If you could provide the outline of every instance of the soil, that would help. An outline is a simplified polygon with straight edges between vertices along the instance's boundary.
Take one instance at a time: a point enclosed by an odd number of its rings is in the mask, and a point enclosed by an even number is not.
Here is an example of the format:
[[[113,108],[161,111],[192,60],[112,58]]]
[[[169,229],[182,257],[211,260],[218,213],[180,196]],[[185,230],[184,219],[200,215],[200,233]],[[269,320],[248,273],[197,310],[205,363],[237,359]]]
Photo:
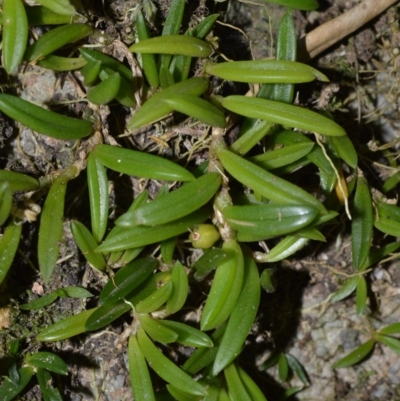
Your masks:
[[[328,241],[322,245],[313,242],[293,257],[274,266],[278,289],[273,293],[263,293],[259,314],[239,361],[258,383],[270,401],[280,400],[287,388],[305,385],[294,375],[288,383],[280,382],[276,368],[264,369],[263,364],[273,352],[292,354],[306,369],[310,384],[289,399],[311,401],[400,400],[400,358],[385,346],[377,345],[371,356],[361,364],[347,369],[331,370],[334,362],[367,339],[372,328],[400,321],[400,262],[396,259],[375,267],[369,276],[370,294],[369,313],[357,317],[354,297],[335,303],[330,302],[329,297],[352,271],[349,226],[344,217],[327,235]],[[66,204],[65,239],[62,245],[60,259],[50,283],[45,286],[37,271],[37,224],[24,224],[23,239],[15,264],[0,292],[0,361],[6,359],[6,352],[12,339],[20,338],[22,351],[53,350],[67,362],[71,374],[66,378],[58,378],[57,384],[63,391],[65,401],[96,400],[133,400],[129,380],[124,330],[131,321],[127,315],[102,331],[79,336],[62,342],[43,344],[34,339],[42,327],[95,305],[95,300],[63,298],[40,311],[20,311],[17,305],[66,286],[81,285],[97,295],[105,282],[105,277],[88,266],[76,247],[69,230],[69,221],[74,218],[89,224],[90,220],[85,176],[70,182]],[[398,66],[400,50],[399,7],[394,6],[311,62],[331,79],[329,84],[313,83],[297,87],[297,101],[312,108],[316,106],[329,109],[357,146],[361,169],[377,189],[381,189],[382,179],[390,174],[376,149],[384,143],[397,155],[400,104]],[[222,2],[192,0],[186,5],[185,24],[210,13],[219,12],[221,17],[213,32],[213,37],[218,43],[218,51],[235,60],[274,56],[274,39],[283,9],[259,0],[245,1],[233,0]],[[131,137],[123,137],[125,122],[133,112],[115,105],[95,107],[84,101],[68,105],[68,114],[91,116],[108,143],[126,143],[171,158],[187,158],[194,167],[206,158],[206,130],[201,127],[183,128],[183,117],[175,117]],[[77,148],[71,143],[41,136],[0,116],[1,167],[41,177],[67,166],[78,157],[83,159],[91,144],[87,143]],[[2,77],[2,90],[9,92],[17,91],[23,98],[66,111],[65,102],[84,97],[80,74],[55,73],[36,66],[29,66],[14,77]],[[133,43],[133,12],[139,0],[99,1],[83,1],[89,23],[97,28],[99,35],[90,39],[92,43],[103,43],[107,53],[121,60],[127,57],[126,45]],[[319,11],[294,13],[298,37],[358,4],[357,0],[321,0]],[[204,299],[203,284],[194,284],[188,305],[181,317],[196,321],[196,312]],[[112,194],[119,207],[127,206],[132,195],[132,183],[120,181],[115,175]],[[152,33],[159,35],[170,1],[153,1],[156,11],[152,18]],[[33,382],[19,400],[42,400],[37,384]],[[134,182],[135,191],[146,185],[153,195],[159,191],[160,183]],[[166,353],[180,361],[188,350],[181,348],[165,348]],[[183,261],[188,261],[194,255],[182,244]],[[227,85],[222,91],[244,91]],[[125,60],[133,68],[137,68],[131,56]],[[154,376],[155,387],[164,384]],[[150,0],[141,0],[142,6],[151,5]],[[43,197],[33,201],[43,206]],[[378,238],[375,245],[379,245],[385,238]],[[7,375],[0,365],[0,375]]]

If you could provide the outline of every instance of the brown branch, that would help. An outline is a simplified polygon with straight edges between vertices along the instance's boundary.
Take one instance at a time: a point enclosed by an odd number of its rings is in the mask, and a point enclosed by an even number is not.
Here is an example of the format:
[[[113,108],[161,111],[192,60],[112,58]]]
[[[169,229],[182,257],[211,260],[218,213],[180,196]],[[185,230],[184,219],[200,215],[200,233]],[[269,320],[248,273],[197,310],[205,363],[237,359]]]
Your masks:
[[[400,0],[365,0],[347,12],[323,24],[309,33],[299,41],[299,45],[298,60],[305,61],[314,57],[321,53],[361,27],[375,17]]]

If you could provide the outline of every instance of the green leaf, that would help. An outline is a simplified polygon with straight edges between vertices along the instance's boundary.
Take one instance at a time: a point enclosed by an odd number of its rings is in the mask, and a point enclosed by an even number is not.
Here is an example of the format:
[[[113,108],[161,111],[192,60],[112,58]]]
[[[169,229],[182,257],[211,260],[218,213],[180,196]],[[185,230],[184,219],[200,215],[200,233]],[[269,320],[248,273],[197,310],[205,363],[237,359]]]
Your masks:
[[[163,101],[171,95],[184,94],[199,96],[207,90],[209,82],[206,78],[195,77],[171,86],[164,90],[155,94],[138,109],[128,124],[128,129],[138,129],[147,125],[155,122],[163,118],[173,111],[173,109]]]
[[[346,134],[344,130],[337,124],[328,118],[310,110],[304,108],[265,99],[235,95],[226,97],[222,101],[222,106],[231,111],[244,116],[253,118],[257,118],[286,126],[330,136],[340,136]]]
[[[133,211],[127,212],[116,220],[116,224],[125,227],[130,227],[140,225],[153,226],[157,224],[163,224],[171,222],[186,216],[202,207],[214,196],[221,184],[221,176],[217,173],[207,173],[196,180],[189,183],[176,190],[165,195]],[[175,206],[179,204],[179,208]]]
[[[358,316],[364,313],[366,307],[367,297],[367,284],[365,279],[364,276],[359,276],[358,279],[356,290],[356,308],[357,314]]]
[[[162,324],[162,321],[153,319],[147,314],[138,314],[139,321],[141,326],[151,338],[155,341],[165,344],[171,343],[176,341],[179,335],[172,329]]]
[[[284,353],[280,353],[279,355],[278,364],[278,371],[279,379],[282,381],[287,381],[289,373],[289,367],[288,362]]]
[[[374,221],[374,226],[379,230],[386,234],[388,234],[396,237],[400,237],[400,208],[397,206],[381,202],[378,202],[376,206],[378,211],[378,219]]]
[[[95,250],[98,246],[98,244],[88,229],[81,223],[77,221],[71,221],[71,231],[75,241],[78,247],[84,256],[91,266],[101,271],[105,270],[107,264],[103,254],[95,252]]]
[[[7,226],[0,240],[0,258],[1,262],[0,267],[0,284],[2,283],[6,276],[11,266],[18,248],[21,236],[22,230],[22,225],[17,225],[13,223],[15,222],[10,222]]]
[[[291,145],[278,149],[270,151],[260,155],[254,156],[249,159],[250,161],[267,170],[270,170],[288,165],[304,157],[311,151],[314,146],[312,142],[308,143],[300,143]]]
[[[3,64],[4,68],[8,74],[14,73],[22,60],[28,40],[28,22],[23,2],[20,0],[3,0],[3,16],[2,49],[3,55],[2,53]]]
[[[241,380],[234,362],[229,365],[229,366],[224,369],[224,374],[227,384],[228,389],[229,397],[232,401],[253,401],[248,393],[246,388]]]
[[[153,386],[148,369],[146,362],[137,340],[136,336],[130,336],[129,338],[128,351],[129,375],[133,393],[135,400],[140,401],[155,401],[155,398],[153,390]]]
[[[303,238],[292,235],[288,235],[278,243],[275,247],[270,250],[268,254],[263,254],[259,252],[255,254],[257,262],[266,263],[266,262],[271,263],[283,260],[292,255],[296,252],[302,248],[307,244],[308,240],[307,238]]]
[[[24,58],[26,61],[31,62],[44,57],[68,44],[75,42],[83,38],[92,32],[92,27],[85,24],[70,24],[57,27],[47,32],[29,47],[26,50]]]
[[[162,32],[162,36],[178,34],[179,32],[183,16],[185,5],[185,0],[172,0],[169,9],[166,20],[165,20]]]
[[[92,103],[98,105],[102,105],[108,103],[115,98],[119,91],[121,83],[121,78],[119,73],[115,72],[111,74],[100,83],[92,88],[88,89],[87,94],[87,99]]]
[[[84,325],[84,331],[94,331],[102,328],[108,325],[133,308],[131,305],[123,300],[120,300],[113,303],[107,303],[100,306],[88,317]]]
[[[135,309],[137,313],[151,313],[155,311],[161,307],[167,301],[171,294],[172,290],[172,283],[167,281],[163,286],[159,288],[150,295],[141,301],[136,305],[135,304]]]
[[[107,282],[100,294],[99,299],[100,303],[112,303],[124,297],[136,288],[149,277],[152,272],[158,267],[158,260],[150,257],[145,257],[133,261],[122,268],[116,273],[112,279]]]
[[[1,182],[0,180],[0,225],[4,224],[8,218],[10,214],[12,203],[12,192],[10,186],[10,184],[6,181]]]
[[[174,331],[178,336],[175,342],[177,342],[190,347],[212,347],[213,343],[209,336],[201,331],[188,325],[178,322],[166,320],[161,320],[160,325]]]
[[[94,155],[90,152],[87,163],[87,180],[88,184],[90,208],[92,232],[94,238],[97,243],[101,242],[106,230],[108,221],[109,198],[108,189],[108,180],[106,171],[104,167]]]
[[[277,280],[273,269],[268,268],[263,270],[260,277],[260,283],[262,288],[268,293],[274,293],[276,289],[277,284]]]
[[[297,36],[295,23],[290,12],[286,12],[283,16],[280,22],[276,43],[276,56],[277,60],[283,60],[296,61],[297,55]],[[292,84],[277,83],[273,85],[273,93],[271,99],[290,104],[293,102],[294,90],[294,85]]]
[[[159,242],[161,241],[187,232],[189,228],[207,219],[210,211],[206,209],[200,209],[191,214],[173,222],[151,227],[142,226],[130,228],[126,228],[114,234],[113,231],[109,234],[105,241],[97,248],[96,252],[101,252],[105,253],[113,251],[124,250],[143,246]]]
[[[272,174],[237,155],[227,150],[223,150],[218,153],[218,157],[221,161],[225,169],[235,178],[240,182],[266,198],[278,204],[295,205],[307,205],[316,208],[322,213],[326,212],[324,206],[315,198],[307,192],[295,185]]]
[[[316,0],[264,0],[270,3],[272,3],[284,6],[293,9],[297,9],[307,11],[316,10],[319,6],[318,1]]]
[[[173,267],[171,272],[171,276],[172,288],[171,294],[166,303],[166,314],[172,314],[178,312],[184,305],[186,301],[188,294],[189,290],[189,286],[188,279],[185,267],[178,261],[177,261]]]
[[[39,25],[56,25],[67,24],[71,22],[71,14],[62,14],[52,11],[48,8],[41,6],[30,6],[26,8],[26,12],[28,19],[29,24],[34,26]],[[52,1],[52,5],[56,3]]]
[[[333,295],[331,298],[331,302],[335,302],[340,301],[344,299],[353,293],[357,287],[359,277],[352,277],[348,279],[347,279],[340,289],[333,293]]]
[[[193,396],[193,395],[175,387],[170,384],[165,385],[167,386],[168,392],[172,395],[174,400],[181,401],[196,401],[205,400],[205,398],[197,396],[198,397]]]
[[[12,401],[17,395],[23,391],[23,390],[28,384],[32,377],[34,373],[33,369],[30,367],[23,367],[18,370],[19,378],[19,383],[14,383],[7,377],[0,387],[0,399],[3,401]]]
[[[212,53],[212,49],[208,43],[202,40],[190,36],[182,35],[170,35],[166,36],[155,37],[143,40],[134,44],[129,47],[129,51],[137,53],[152,54],[167,54],[172,55],[177,54],[186,56],[203,58],[207,57]]]
[[[242,61],[226,62],[215,64],[206,64],[206,71],[207,73],[221,78],[227,80],[250,83],[303,83],[312,81],[316,79],[326,82],[329,81],[327,77],[312,67],[302,63],[288,60],[252,60],[250,61]]]
[[[51,386],[52,378],[49,372],[43,368],[37,367],[36,375],[42,395],[44,401],[62,401],[61,395],[58,389]]]
[[[71,15],[75,14],[75,10],[73,6],[70,4],[70,0],[39,0],[36,2],[48,8],[51,10],[55,13],[63,15]]]
[[[99,81],[99,77],[102,65],[101,61],[97,60],[93,61],[92,60],[88,61],[83,57],[86,63],[86,65],[82,68],[80,72],[84,79],[84,83],[86,86],[90,86],[94,85]]]
[[[45,283],[48,283],[55,268],[59,254],[60,244],[62,239],[63,231],[64,204],[67,184],[69,180],[75,177],[77,173],[76,167],[71,167],[55,179],[46,198],[41,215],[38,239],[38,259],[40,272]]]
[[[173,262],[173,255],[175,251],[176,245],[176,238],[172,237],[172,238],[162,241],[160,245],[160,248],[162,259],[166,264],[171,265]]]
[[[7,182],[12,192],[29,191],[34,191],[38,189],[40,185],[38,180],[34,178],[24,174],[12,171],[2,170],[0,168],[0,183]]]
[[[45,135],[59,139],[68,140],[77,140],[92,134],[93,125],[88,121],[84,120],[80,120],[62,115],[45,109],[34,104],[14,96],[5,94],[0,94],[0,110],[9,117],[21,123],[31,129]]]
[[[225,251],[219,248],[213,249],[206,249],[203,254],[196,262],[193,267],[196,271],[194,275],[195,279],[199,281],[203,280],[207,275],[225,260],[232,255],[230,255]]]
[[[244,255],[244,272],[243,283],[239,297],[229,318],[228,323],[217,352],[213,367],[213,375],[215,376],[233,361],[239,354],[255,320],[260,302],[260,283],[258,269],[252,257],[246,253]]]
[[[47,294],[28,303],[23,304],[19,305],[19,308],[23,310],[36,310],[41,309],[53,303],[59,296],[55,290],[53,293]]]
[[[144,73],[147,80],[151,87],[155,89],[159,86],[159,82],[157,66],[156,59],[154,54],[142,54],[142,61]],[[150,36],[145,20],[141,11],[136,14],[136,28],[139,41],[145,40],[151,37]]]
[[[196,96],[187,94],[179,94],[175,95],[171,95],[163,99],[163,102],[170,106],[173,110],[197,119],[198,120],[210,126],[224,128],[226,125],[225,117],[223,112],[209,102]]]
[[[333,148],[339,157],[345,161],[351,168],[355,169],[358,164],[358,157],[357,152],[353,144],[347,135],[345,136],[341,136],[337,137],[333,136],[331,137],[327,137],[328,143],[330,143]]]
[[[168,383],[173,385],[179,389],[194,395],[197,396],[203,396],[207,395],[207,391],[197,382],[188,375],[171,361],[163,355],[161,351],[159,351],[147,336],[143,329],[139,328],[137,335],[138,343],[143,354],[148,363],[157,374]]]
[[[108,168],[124,174],[135,176],[143,178],[148,178],[157,180],[180,181],[191,181],[195,178],[189,171],[175,163],[161,157],[146,153],[109,145],[101,144],[96,146],[92,153],[93,153],[97,160]]]
[[[257,401],[267,401],[267,400],[261,390],[248,374],[239,366],[237,366],[237,369],[239,376],[245,387],[252,400]]]
[[[75,58],[55,56],[50,54],[36,63],[41,67],[49,69],[54,71],[59,72],[71,71],[79,69],[86,65],[87,63],[85,59],[81,57]]]
[[[37,352],[26,356],[26,360],[30,366],[38,367],[43,368],[52,372],[63,375],[68,375],[68,369],[66,363],[58,356],[52,353],[48,352]]]
[[[302,382],[307,387],[310,383],[308,376],[304,368],[300,363],[293,355],[289,354],[285,354],[285,356],[289,365],[290,369],[292,369],[292,370]]]
[[[389,325],[379,330],[379,333],[383,335],[391,335],[400,334],[400,322],[398,322]]]
[[[373,213],[372,202],[368,184],[364,177],[359,176],[357,179],[357,186],[355,194],[352,217],[352,254],[353,264],[356,270],[361,270],[367,259],[371,246],[373,223]]]
[[[256,237],[260,240],[271,238],[290,233],[298,230],[309,225],[318,216],[318,210],[313,207],[307,206],[289,206],[270,204],[265,205],[239,206],[229,206],[224,208],[222,212],[228,224],[232,227],[237,230],[239,234],[248,234]]]
[[[41,331],[36,338],[39,341],[49,342],[50,341],[58,341],[66,339],[82,333],[86,331],[85,326],[86,322],[90,316],[98,308],[93,308],[71,316],[57,322]]]
[[[244,271],[244,264],[243,255],[240,247],[236,240],[229,240],[224,243],[223,248],[224,251],[234,253],[233,257],[221,263],[217,268],[207,300],[204,306],[200,322],[201,330],[209,330],[215,328],[226,320],[231,314],[239,297],[242,287]]]
[[[399,354],[400,354],[400,340],[396,338],[390,336],[382,335],[382,333],[379,333],[375,335],[375,339],[380,342],[387,346],[394,351]]]
[[[352,366],[358,363],[362,360],[371,352],[374,347],[375,343],[375,339],[370,339],[350,353],[333,364],[332,367],[334,369],[338,369]]]
[[[68,286],[70,287],[66,287],[56,290],[56,293],[61,297],[82,298],[92,297],[93,295],[86,289],[82,287],[74,286]]]

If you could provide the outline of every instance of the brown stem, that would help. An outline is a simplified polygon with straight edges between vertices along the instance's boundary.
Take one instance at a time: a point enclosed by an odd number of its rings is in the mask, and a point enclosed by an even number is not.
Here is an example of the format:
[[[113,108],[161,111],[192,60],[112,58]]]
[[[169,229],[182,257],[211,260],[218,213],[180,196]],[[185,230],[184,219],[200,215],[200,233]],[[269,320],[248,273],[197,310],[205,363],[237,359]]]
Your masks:
[[[312,31],[299,41],[299,47],[298,60],[305,61],[316,56],[358,29],[384,11],[384,10],[398,2],[398,0],[365,0],[347,12],[323,24]]]

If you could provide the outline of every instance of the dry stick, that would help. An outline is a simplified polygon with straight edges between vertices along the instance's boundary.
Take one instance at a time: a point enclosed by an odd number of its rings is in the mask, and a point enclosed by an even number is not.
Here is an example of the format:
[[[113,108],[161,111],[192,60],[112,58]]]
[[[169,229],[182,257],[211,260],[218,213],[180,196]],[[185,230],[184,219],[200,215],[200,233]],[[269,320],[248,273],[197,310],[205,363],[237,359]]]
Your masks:
[[[316,56],[341,40],[358,29],[385,10],[400,0],[364,0],[364,1],[345,13],[323,24],[309,33],[299,41],[299,48],[298,57],[299,61],[305,61]]]

